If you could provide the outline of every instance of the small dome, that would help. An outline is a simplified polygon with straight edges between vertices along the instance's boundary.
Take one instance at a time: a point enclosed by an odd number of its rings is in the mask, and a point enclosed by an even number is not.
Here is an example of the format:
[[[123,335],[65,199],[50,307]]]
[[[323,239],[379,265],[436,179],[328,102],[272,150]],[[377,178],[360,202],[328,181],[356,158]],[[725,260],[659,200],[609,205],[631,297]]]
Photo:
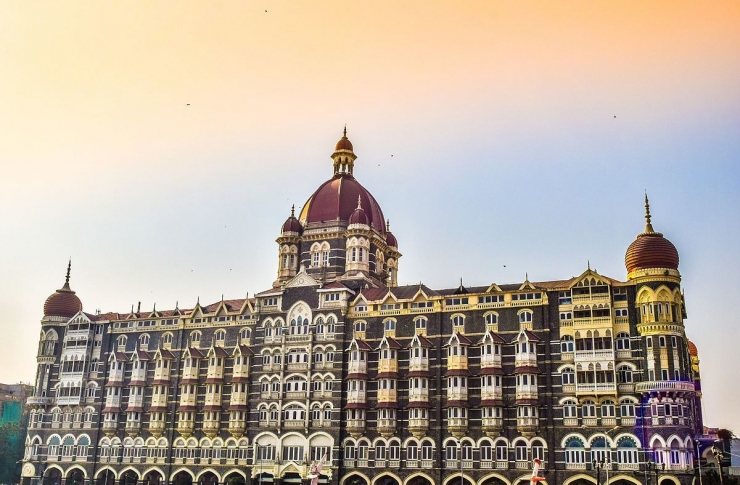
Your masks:
[[[689,340],[688,339],[688,344],[689,352],[692,357],[698,357],[698,352],[697,348],[695,344]]]
[[[394,235],[390,232],[389,226],[389,222],[390,221],[386,222],[386,243],[391,247],[398,248],[398,244],[397,240]]]
[[[348,225],[359,224],[369,226],[369,221],[367,216],[361,205],[361,196],[358,196],[358,203],[357,207],[354,211],[350,216],[348,220]]]
[[[82,310],[82,304],[80,299],[76,296],[75,292],[70,289],[69,284],[70,271],[71,267],[71,261],[67,271],[66,280],[64,286],[48,297],[44,304],[44,317],[52,317],[50,316],[58,317],[71,318]]]
[[[660,233],[655,231],[652,226],[648,199],[645,195],[646,223],[645,232],[637,236],[636,240],[630,244],[625,255],[625,263],[628,273],[641,269],[654,268],[663,268],[677,270],[679,263],[679,255],[677,250],[673,244]]]
[[[292,232],[296,233],[301,234],[303,229],[302,226],[294,214],[294,205],[291,210],[291,214],[288,218],[283,225],[282,229],[282,233]]]
[[[349,140],[346,135],[346,127],[345,125],[343,136],[337,143],[335,147],[335,151],[345,150],[349,151],[353,151],[353,146],[351,142]]]

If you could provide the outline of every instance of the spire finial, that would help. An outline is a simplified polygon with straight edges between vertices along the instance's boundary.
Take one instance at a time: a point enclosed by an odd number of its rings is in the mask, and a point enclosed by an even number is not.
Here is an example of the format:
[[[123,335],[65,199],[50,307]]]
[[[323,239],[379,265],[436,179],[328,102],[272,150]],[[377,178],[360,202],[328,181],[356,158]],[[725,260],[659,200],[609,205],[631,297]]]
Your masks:
[[[386,222],[386,231],[390,231],[390,223],[389,218]]]
[[[588,260],[587,265],[588,270],[590,271],[591,267],[590,269],[590,260]]]
[[[154,302],[153,309],[153,313],[156,313],[156,302]]]
[[[295,218],[294,212],[295,214],[295,205],[293,204],[291,208],[291,217]]]
[[[70,273],[71,269],[71,256],[69,259],[65,280],[65,282],[62,288],[62,290],[72,291],[71,290],[69,286]]]
[[[357,209],[362,209],[361,204],[361,197],[362,196],[358,195],[358,200],[357,200],[358,202]]]
[[[343,133],[343,137],[346,138],[347,136],[347,127],[345,122]]]
[[[646,191],[645,192],[645,215],[646,223],[645,232],[648,233],[652,233],[655,231],[654,230],[651,224],[651,217],[649,203],[648,195]]]
[[[525,281],[529,281],[528,278],[528,272],[525,272]]]

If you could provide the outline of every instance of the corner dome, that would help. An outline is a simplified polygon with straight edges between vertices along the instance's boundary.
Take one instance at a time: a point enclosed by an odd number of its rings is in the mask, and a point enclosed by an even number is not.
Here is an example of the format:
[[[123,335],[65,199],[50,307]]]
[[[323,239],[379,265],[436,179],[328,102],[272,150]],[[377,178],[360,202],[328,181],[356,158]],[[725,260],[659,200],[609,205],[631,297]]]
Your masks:
[[[386,242],[388,246],[398,249],[398,243],[396,238],[390,231],[389,226],[389,222],[387,222],[386,225]]]
[[[654,268],[661,268],[677,270],[679,263],[679,255],[677,250],[673,244],[660,233],[655,231],[652,226],[648,199],[646,194],[645,200],[646,214],[646,225],[645,232],[638,235],[628,248],[625,255],[625,263],[628,273],[641,269]]]
[[[384,234],[385,230],[383,213],[376,199],[353,177],[348,174],[335,174],[332,178],[322,184],[305,203],[300,215],[300,221],[303,226],[310,223],[341,221],[349,223],[350,218],[356,210],[358,198],[362,207],[362,211],[367,219],[367,225]]]
[[[282,227],[282,233],[287,233],[291,232],[301,234],[303,229],[299,221],[295,216],[294,212],[295,206],[291,207],[291,214],[285,222]]]
[[[696,346],[692,341],[688,340],[687,340],[690,356],[694,357],[698,357],[698,351]]]
[[[75,292],[70,289],[69,282],[71,266],[71,261],[68,266],[66,278],[64,286],[48,297],[44,304],[44,317],[58,317],[71,318],[82,310],[82,304],[80,299],[76,296]]]
[[[350,216],[348,222],[349,225],[358,224],[369,226],[368,218],[363,209],[361,203],[361,197],[358,197],[358,203],[357,207]]]

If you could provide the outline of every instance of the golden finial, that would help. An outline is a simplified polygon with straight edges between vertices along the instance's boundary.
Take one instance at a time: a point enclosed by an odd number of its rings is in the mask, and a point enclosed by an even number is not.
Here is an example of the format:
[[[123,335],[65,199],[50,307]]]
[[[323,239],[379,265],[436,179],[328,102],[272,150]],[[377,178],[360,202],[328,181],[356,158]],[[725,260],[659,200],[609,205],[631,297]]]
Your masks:
[[[358,195],[358,202],[357,209],[362,209],[361,204],[361,197],[362,196]]]
[[[645,233],[651,233],[655,232],[651,224],[651,219],[649,203],[647,192],[645,190],[645,218],[646,220]]]
[[[347,129],[346,124],[345,124],[343,132],[343,137],[346,138],[347,136]]]
[[[291,210],[291,217],[294,218],[294,214],[295,206],[293,203]]]
[[[71,256],[68,263],[68,265],[65,280],[65,284],[63,285],[62,290],[66,290],[71,291],[69,285],[70,274],[71,268]]]

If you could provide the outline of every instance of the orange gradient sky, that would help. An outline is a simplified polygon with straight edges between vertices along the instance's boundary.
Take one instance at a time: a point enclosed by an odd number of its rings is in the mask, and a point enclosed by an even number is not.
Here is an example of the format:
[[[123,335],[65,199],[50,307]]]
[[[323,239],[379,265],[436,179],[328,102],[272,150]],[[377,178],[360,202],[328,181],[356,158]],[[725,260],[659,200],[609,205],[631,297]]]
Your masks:
[[[88,310],[124,311],[140,300],[143,308],[181,306],[262,291],[275,279],[275,237],[293,202],[298,208],[331,171],[330,153],[345,123],[358,155],[356,175],[381,203],[402,248],[400,282],[454,287],[461,275],[471,284],[520,282],[527,271],[532,280],[567,278],[584,270],[588,259],[601,273],[624,280],[623,252],[642,227],[642,193],[647,188],[653,202],[654,223],[679,249],[689,312],[687,331],[702,356],[706,424],[740,429],[736,312],[730,293],[740,270],[738,213],[740,201],[740,1],[395,2],[297,1],[46,2],[0,2],[0,235],[1,303],[0,382],[32,381],[43,299],[61,285],[68,256],[73,258],[72,285]]]

